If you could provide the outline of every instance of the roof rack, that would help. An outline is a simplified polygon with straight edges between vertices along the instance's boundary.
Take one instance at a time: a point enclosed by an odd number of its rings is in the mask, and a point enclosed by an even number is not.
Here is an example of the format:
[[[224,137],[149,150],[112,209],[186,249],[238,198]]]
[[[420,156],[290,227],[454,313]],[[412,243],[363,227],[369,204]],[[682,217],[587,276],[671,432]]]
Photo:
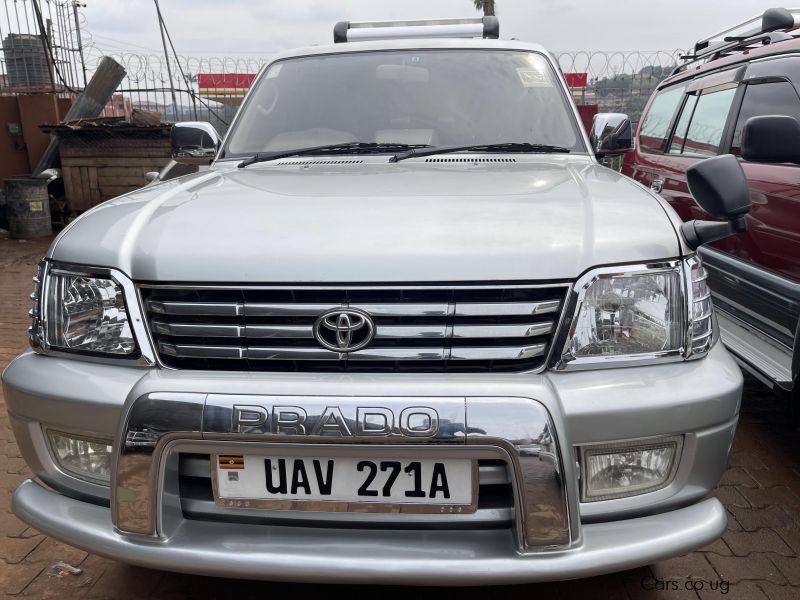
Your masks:
[[[398,21],[358,22],[341,21],[334,26],[334,43],[342,43],[356,41],[378,40],[408,38],[416,39],[425,38],[468,38],[479,37],[495,39],[499,38],[499,22],[496,16],[485,17]]]
[[[778,42],[794,38],[788,33],[800,26],[800,9],[770,8],[763,13],[714,34],[695,43],[693,53],[681,57],[685,62],[672,72],[677,73],[684,70],[691,64],[704,60],[713,60],[727,53],[748,48],[759,43],[764,45]]]

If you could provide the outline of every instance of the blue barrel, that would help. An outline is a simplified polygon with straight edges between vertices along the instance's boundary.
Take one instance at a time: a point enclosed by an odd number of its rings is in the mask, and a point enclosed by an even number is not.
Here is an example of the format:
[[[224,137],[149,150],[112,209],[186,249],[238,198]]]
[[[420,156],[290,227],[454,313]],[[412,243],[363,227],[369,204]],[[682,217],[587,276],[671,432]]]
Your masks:
[[[49,202],[48,183],[46,179],[26,177],[13,177],[5,180],[6,216],[8,223],[10,237],[14,239],[28,239],[52,236],[52,226]]]

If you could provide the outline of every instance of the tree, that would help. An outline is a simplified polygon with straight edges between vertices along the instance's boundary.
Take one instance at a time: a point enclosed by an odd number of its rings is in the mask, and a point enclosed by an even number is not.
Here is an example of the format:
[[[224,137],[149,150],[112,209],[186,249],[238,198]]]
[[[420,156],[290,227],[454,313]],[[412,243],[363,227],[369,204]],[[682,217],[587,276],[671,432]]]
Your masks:
[[[484,16],[495,16],[495,0],[473,0],[474,5],[477,10],[481,10],[484,12]]]

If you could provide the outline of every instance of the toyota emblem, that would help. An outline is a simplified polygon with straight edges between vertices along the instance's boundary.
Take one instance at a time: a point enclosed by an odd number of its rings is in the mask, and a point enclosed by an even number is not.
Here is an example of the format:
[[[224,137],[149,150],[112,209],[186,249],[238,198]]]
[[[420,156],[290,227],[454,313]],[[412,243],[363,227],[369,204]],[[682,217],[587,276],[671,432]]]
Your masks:
[[[375,326],[371,316],[362,311],[354,309],[334,309],[323,314],[318,318],[314,326],[314,336],[318,343],[325,348],[340,353],[353,352],[363,348],[371,342],[375,333]]]

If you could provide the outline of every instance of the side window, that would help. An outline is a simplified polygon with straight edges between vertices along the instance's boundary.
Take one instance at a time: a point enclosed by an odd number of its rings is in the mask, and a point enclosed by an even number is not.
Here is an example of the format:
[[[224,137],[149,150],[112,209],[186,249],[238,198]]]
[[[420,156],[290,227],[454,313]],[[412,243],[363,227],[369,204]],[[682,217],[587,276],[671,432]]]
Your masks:
[[[642,122],[639,137],[639,143],[642,150],[656,152],[664,152],[671,122],[679,103],[683,96],[685,86],[667,88],[658,92]]]
[[[740,155],[741,136],[744,125],[748,119],[754,116],[769,115],[781,115],[792,116],[800,121],[800,97],[792,84],[786,81],[752,84],[747,85],[735,129],[732,143],[731,154]]]
[[[688,129],[699,95],[695,93],[688,95],[676,127],[669,149],[669,153],[681,153],[685,142]]]
[[[713,156],[719,153],[725,125],[736,91],[735,86],[718,91],[702,93],[694,102],[687,102],[676,131],[676,135],[683,133],[681,143],[673,143],[670,148],[670,153],[675,153],[698,156]],[[693,108],[692,114],[688,117],[688,110]]]

